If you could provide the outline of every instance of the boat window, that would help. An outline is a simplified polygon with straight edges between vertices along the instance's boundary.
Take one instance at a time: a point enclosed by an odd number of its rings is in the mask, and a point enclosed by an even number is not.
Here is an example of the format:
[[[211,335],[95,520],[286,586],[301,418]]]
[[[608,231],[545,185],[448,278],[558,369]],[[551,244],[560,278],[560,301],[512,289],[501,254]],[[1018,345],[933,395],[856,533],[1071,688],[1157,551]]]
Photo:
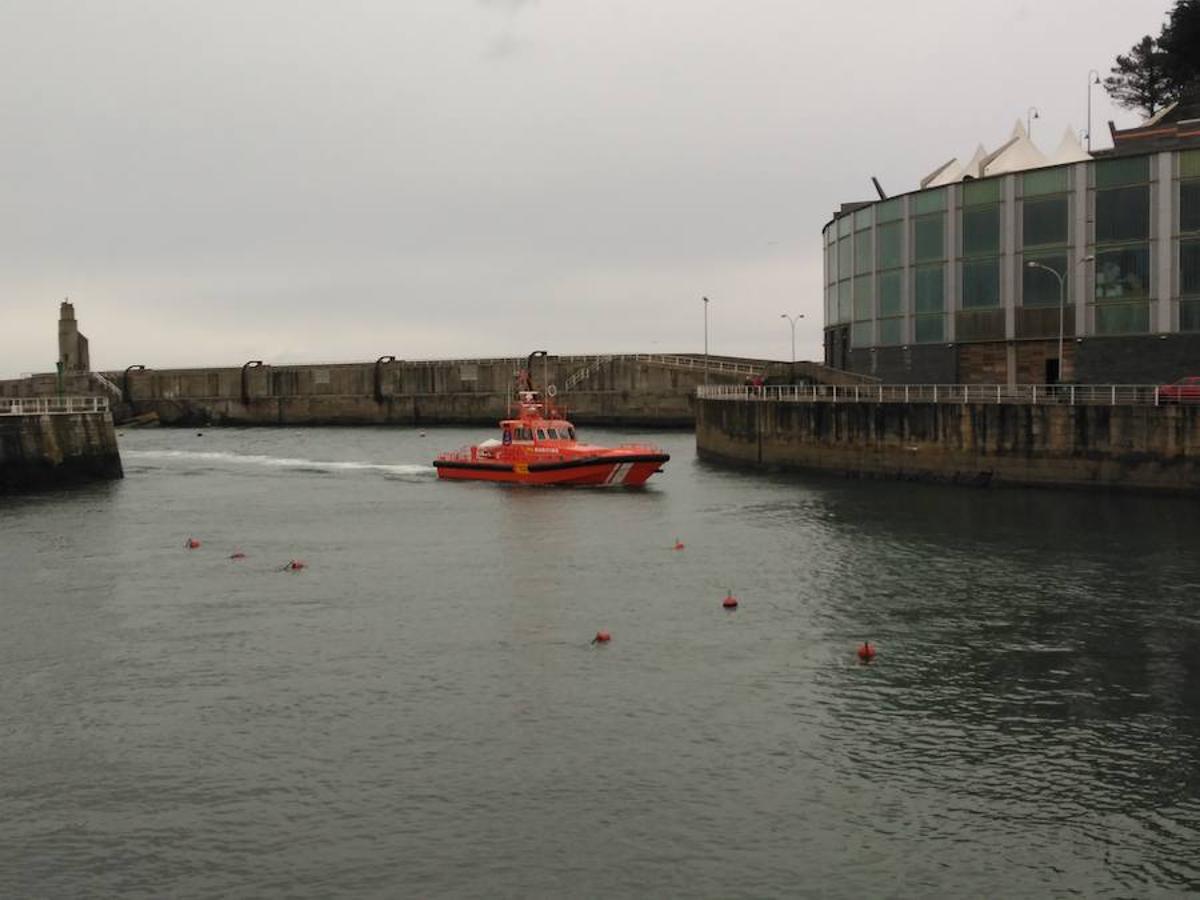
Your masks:
[[[574,440],[576,436],[574,428],[569,426],[567,430],[568,431],[569,439]]]
[[[556,428],[550,427],[547,430],[548,437],[553,440],[557,440],[559,436]]]
[[[532,441],[532,431],[527,427],[523,427],[520,429],[521,435],[521,439],[525,441]]]
[[[502,443],[506,445],[511,444],[512,438],[512,433],[510,429],[504,428],[502,436]]]
[[[537,436],[538,440],[546,440],[546,434],[544,429],[538,427],[537,432]]]

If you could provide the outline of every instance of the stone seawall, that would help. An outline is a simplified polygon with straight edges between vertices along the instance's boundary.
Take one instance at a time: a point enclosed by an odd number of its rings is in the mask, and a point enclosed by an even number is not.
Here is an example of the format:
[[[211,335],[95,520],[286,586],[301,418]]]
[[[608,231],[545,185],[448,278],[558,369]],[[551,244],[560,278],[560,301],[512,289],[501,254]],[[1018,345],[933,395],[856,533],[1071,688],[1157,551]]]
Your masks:
[[[925,480],[982,485],[1001,484],[1132,489],[1177,493],[1200,493],[1200,405],[1149,405],[1080,406],[1007,403],[858,403],[704,400],[697,402],[697,454],[703,459],[753,467],[815,469],[853,476]]]
[[[0,493],[54,487],[91,481],[122,478],[123,472],[112,420],[108,413],[70,413],[60,414],[0,416]]]

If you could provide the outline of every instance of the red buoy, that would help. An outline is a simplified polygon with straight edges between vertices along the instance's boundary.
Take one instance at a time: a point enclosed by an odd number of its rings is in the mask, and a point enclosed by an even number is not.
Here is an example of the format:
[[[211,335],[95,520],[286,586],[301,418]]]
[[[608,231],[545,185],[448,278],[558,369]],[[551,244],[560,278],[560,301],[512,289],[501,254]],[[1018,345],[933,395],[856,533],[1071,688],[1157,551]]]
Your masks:
[[[869,663],[876,657],[876,648],[867,641],[865,641],[857,650],[857,655],[860,661],[864,663]]]
[[[306,563],[302,560],[292,559],[284,567],[285,570],[298,571],[306,568]]]
[[[593,644],[602,643],[608,643],[611,639],[611,635],[609,631],[603,629],[598,631],[592,641]]]
[[[192,538],[188,538],[185,542],[184,547],[187,549],[196,549],[200,547],[201,543],[198,539]]]
[[[683,542],[676,538],[673,549],[677,551],[683,550],[685,546]]]
[[[733,596],[731,592],[728,592],[722,603],[723,608],[731,610],[738,608],[738,599]]]
[[[246,553],[240,550],[236,550],[231,554],[229,558],[233,560],[238,560],[246,558]]]

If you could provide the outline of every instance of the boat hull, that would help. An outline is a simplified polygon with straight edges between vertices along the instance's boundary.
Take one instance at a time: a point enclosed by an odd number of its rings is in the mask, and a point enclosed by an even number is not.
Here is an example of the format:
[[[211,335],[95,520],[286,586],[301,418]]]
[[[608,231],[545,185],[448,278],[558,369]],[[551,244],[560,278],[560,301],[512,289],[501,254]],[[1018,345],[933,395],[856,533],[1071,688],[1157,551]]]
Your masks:
[[[500,460],[436,460],[434,464],[440,478],[450,480],[472,480],[537,485],[619,486],[636,486],[644,484],[650,476],[660,471],[662,464],[670,459],[666,453],[598,457],[530,463],[526,464]]]

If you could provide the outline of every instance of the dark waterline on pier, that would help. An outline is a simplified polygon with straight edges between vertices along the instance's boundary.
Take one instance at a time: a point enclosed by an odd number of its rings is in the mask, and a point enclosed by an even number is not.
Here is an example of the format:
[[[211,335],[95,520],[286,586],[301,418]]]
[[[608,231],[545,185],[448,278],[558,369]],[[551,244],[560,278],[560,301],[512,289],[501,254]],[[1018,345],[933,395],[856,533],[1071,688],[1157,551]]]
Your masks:
[[[673,459],[645,490],[545,490],[437,482],[428,464],[434,452],[467,443],[477,429],[215,430],[130,432],[121,440],[127,479],[82,490],[0,500],[0,895],[571,896],[1133,895],[1200,890],[1200,509],[1192,501],[1034,491],[999,491],[747,474],[697,464],[690,434],[654,435]],[[877,662],[859,666],[853,652],[865,637],[879,645]],[[720,608],[728,588],[742,600],[734,614]],[[302,573],[277,571],[292,557],[309,563]],[[612,631],[610,645],[589,644],[598,627]],[[600,443],[629,437],[590,429]]]

